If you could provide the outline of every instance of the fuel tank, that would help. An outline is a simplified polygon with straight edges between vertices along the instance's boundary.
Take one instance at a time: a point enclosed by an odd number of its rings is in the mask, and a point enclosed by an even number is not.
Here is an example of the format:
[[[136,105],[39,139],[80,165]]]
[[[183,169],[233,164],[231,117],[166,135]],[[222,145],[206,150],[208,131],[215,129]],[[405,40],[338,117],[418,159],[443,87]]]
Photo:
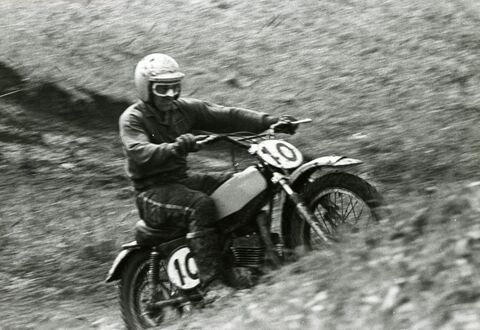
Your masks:
[[[211,196],[213,199],[217,207],[219,219],[223,218],[239,210],[267,188],[267,183],[264,177],[256,167],[251,166],[240,172],[235,174],[228,180],[215,190]]]

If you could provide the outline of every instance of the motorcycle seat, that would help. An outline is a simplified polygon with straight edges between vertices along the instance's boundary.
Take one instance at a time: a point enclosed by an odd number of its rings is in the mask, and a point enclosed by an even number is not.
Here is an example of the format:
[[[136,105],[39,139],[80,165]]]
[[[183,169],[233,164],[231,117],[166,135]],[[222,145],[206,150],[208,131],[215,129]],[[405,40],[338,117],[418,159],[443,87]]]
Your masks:
[[[186,237],[186,229],[179,228],[175,227],[167,227],[160,229],[149,227],[143,220],[139,220],[136,224],[135,229],[135,238],[138,245],[145,246],[156,246],[177,239]]]

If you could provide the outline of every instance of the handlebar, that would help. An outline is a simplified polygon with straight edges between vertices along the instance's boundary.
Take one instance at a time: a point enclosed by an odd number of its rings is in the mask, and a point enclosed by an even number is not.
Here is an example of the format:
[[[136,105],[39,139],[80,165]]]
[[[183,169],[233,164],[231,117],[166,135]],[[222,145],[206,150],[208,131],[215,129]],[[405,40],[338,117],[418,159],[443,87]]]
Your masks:
[[[262,133],[239,137],[234,139],[233,135],[221,135],[223,134],[218,135],[212,134],[214,135],[200,135],[196,136],[198,145],[204,145],[221,140],[224,140],[241,147],[245,149],[249,149],[250,145],[242,141],[250,140],[267,136],[273,136],[273,130],[278,123],[273,124],[267,132],[262,132]],[[312,118],[307,118],[294,121],[290,123],[297,125],[312,122]]]
[[[208,144],[222,140],[227,141],[238,146],[248,149],[249,145],[243,142],[242,141],[241,143],[242,139],[236,139],[228,135],[203,135],[201,136],[197,136],[197,144],[200,145],[204,145]],[[257,135],[254,136],[250,138],[253,138],[259,136]]]

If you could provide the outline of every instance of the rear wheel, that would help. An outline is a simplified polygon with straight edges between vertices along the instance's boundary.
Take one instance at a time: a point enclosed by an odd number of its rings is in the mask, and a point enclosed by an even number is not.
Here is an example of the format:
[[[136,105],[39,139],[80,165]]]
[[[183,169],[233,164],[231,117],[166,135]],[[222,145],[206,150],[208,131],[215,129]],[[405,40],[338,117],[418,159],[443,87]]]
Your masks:
[[[160,259],[158,282],[152,302],[152,289],[148,280],[150,268],[150,255],[149,251],[140,251],[129,258],[128,263],[124,266],[119,284],[119,297],[122,317],[126,325],[127,329],[144,329],[157,326],[164,323],[175,320],[180,316],[181,310],[172,306],[168,306],[160,308],[152,308],[150,303],[170,299],[178,292],[168,279],[166,272],[166,267],[164,261]]]
[[[319,225],[327,235],[335,239],[341,239],[342,233],[358,232],[376,223],[382,218],[381,214],[382,198],[373,186],[357,176],[346,173],[333,173],[316,179],[307,185],[302,195],[310,211],[316,216]],[[287,247],[293,249],[310,250],[323,247],[323,240],[317,236],[310,226],[295,213],[292,206],[288,216],[290,220],[284,231],[284,237]]]

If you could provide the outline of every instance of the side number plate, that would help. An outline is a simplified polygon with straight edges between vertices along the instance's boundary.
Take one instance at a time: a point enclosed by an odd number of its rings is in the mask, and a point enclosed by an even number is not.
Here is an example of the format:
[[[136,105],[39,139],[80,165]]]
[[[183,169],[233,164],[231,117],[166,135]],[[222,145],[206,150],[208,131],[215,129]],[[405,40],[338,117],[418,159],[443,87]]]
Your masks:
[[[191,289],[197,286],[200,282],[198,275],[198,271],[197,267],[190,250],[187,246],[182,246],[174,251],[170,256],[168,261],[167,268],[167,273],[169,278],[171,282],[179,288],[184,290]]]

